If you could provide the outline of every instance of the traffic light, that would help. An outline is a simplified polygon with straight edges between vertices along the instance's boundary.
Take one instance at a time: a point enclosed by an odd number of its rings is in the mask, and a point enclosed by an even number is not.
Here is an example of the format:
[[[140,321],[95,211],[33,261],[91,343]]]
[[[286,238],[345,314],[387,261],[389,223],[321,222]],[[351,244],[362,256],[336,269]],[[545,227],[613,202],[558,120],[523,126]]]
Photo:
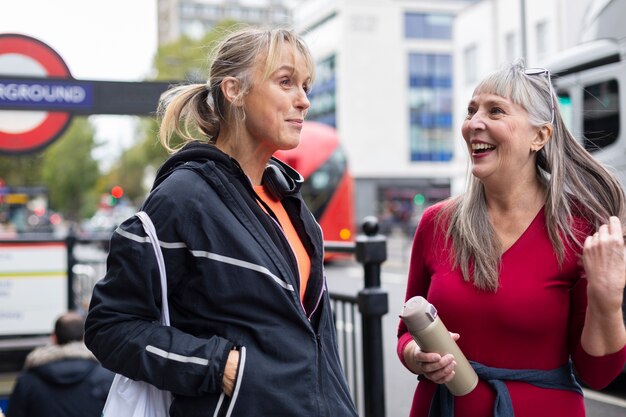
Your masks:
[[[119,200],[123,195],[124,193],[124,191],[122,187],[118,185],[115,186],[111,188],[111,195],[115,198]]]
[[[124,195],[124,191],[122,187],[118,185],[116,185],[112,187],[109,197],[109,199],[108,203],[111,207],[116,205],[121,197]]]

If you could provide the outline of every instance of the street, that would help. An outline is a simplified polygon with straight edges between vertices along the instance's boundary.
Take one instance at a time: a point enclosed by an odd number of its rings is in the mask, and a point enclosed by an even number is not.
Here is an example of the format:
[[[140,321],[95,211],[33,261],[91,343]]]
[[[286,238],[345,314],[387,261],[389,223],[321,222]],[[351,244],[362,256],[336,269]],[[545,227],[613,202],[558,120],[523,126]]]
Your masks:
[[[404,302],[406,278],[408,270],[409,250],[409,240],[399,236],[389,237],[388,244],[388,260],[383,264],[382,273],[382,287],[388,292],[389,312],[383,319],[385,384],[386,404],[386,416],[391,417],[397,417],[408,416],[417,378],[402,366],[395,352],[398,316]],[[626,417],[626,375],[601,392],[585,390],[585,400],[588,417]],[[330,263],[327,267],[328,286],[331,292],[354,294],[363,287],[363,275],[362,268],[358,263],[350,261]],[[361,329],[358,325],[357,332]],[[363,408],[359,408],[362,414]]]

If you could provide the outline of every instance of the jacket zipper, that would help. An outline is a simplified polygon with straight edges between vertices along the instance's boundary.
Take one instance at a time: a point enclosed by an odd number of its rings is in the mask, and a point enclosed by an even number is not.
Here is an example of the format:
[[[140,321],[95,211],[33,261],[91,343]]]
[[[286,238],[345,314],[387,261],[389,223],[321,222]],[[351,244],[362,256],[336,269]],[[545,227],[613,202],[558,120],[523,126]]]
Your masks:
[[[298,260],[294,250],[289,241],[286,235],[282,226],[269,206],[266,205],[256,192],[253,187],[251,187],[257,201],[262,202],[261,207],[263,210],[278,228],[280,232],[291,252],[292,258],[295,262],[296,269],[298,282],[299,285],[296,287],[300,288],[302,282],[300,277]],[[307,315],[306,310],[303,304],[299,291],[294,291],[299,303],[303,313],[309,323],[311,316]],[[288,212],[287,214],[289,218],[290,217]],[[316,308],[312,311],[315,312]]]

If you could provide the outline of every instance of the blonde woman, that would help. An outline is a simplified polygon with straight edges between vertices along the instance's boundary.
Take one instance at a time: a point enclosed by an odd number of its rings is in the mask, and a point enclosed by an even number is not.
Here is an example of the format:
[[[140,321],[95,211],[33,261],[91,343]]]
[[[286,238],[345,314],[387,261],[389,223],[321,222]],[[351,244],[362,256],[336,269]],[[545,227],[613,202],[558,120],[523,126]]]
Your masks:
[[[305,44],[292,31],[249,29],[230,34],[217,48],[206,84],[177,87],[162,97],[161,140],[166,148],[174,150],[170,140],[174,132],[186,142],[159,170],[155,184],[142,209],[152,218],[163,250],[168,280],[169,310],[172,328],[157,324],[160,312],[159,276],[152,251],[138,219],[128,219],[113,235],[106,276],[95,288],[86,327],[86,344],[106,367],[134,379],[142,380],[174,393],[169,415],[176,417],[205,416],[357,416],[336,350],[335,330],[323,269],[323,244],[321,230],[298,193],[303,178],[289,166],[271,157],[276,150],[297,147],[309,103],[307,96],[313,77],[313,62]]]

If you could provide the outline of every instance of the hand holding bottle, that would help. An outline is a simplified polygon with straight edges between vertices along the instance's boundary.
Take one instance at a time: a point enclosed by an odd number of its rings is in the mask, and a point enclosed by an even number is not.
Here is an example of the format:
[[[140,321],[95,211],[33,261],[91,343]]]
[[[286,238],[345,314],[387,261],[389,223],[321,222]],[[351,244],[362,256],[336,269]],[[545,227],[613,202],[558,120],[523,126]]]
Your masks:
[[[458,396],[465,395],[473,390],[477,384],[478,377],[456,343],[458,336],[454,337],[448,332],[445,326],[438,316],[436,308],[422,297],[418,296],[410,299],[406,302],[400,316],[406,325],[420,351],[416,352],[413,348],[413,355],[417,361],[417,365],[428,378],[438,383],[445,383],[452,394]],[[410,349],[405,349],[405,360],[407,353]]]
[[[408,368],[415,374],[421,375],[435,383],[440,384],[444,384],[449,382],[455,377],[456,362],[452,354],[441,355],[433,352],[423,352],[414,340],[407,344],[404,350],[404,360]],[[454,341],[458,340],[460,334],[450,333]]]

